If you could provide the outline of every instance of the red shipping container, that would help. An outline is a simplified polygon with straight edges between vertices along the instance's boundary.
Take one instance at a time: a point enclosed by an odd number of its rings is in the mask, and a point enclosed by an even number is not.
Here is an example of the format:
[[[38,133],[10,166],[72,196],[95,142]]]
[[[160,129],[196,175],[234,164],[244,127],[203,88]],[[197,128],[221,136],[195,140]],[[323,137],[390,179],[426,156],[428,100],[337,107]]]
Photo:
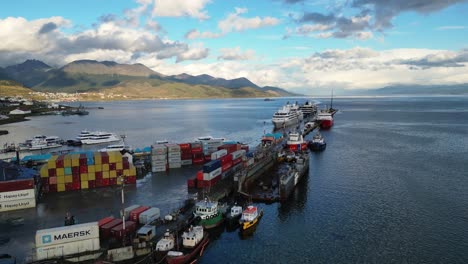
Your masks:
[[[198,148],[193,148],[191,149],[191,153],[194,154],[202,153],[203,151],[202,147],[196,147]]]
[[[81,182],[75,182],[71,183],[72,185],[72,189],[75,190],[80,190],[81,188]]]
[[[96,185],[95,180],[89,180],[88,183],[88,188],[91,189],[96,188]]]
[[[56,169],[54,168],[52,169],[48,169],[48,173],[49,177],[52,177],[57,176],[56,171]]]
[[[136,176],[130,176],[123,178],[125,179],[125,183],[128,184],[136,184]]]
[[[125,221],[125,231],[123,228],[123,223],[120,224],[112,228],[111,231],[112,236],[118,240],[120,240],[126,236],[130,234],[134,234],[135,233],[137,224],[135,222],[131,221]]]
[[[117,178],[109,178],[109,185],[112,185],[110,186],[115,185],[117,184]]]
[[[123,170],[120,169],[116,170],[117,177],[118,176],[122,176],[123,174]]]
[[[95,172],[95,176],[96,180],[102,180],[103,179],[103,175],[102,172]]]
[[[247,145],[241,145],[241,149],[246,151],[246,154],[249,150],[249,146]]]
[[[211,161],[211,155],[205,155],[204,157],[205,161]]]
[[[191,144],[189,143],[180,143],[179,145],[181,150],[188,150],[186,149],[190,150],[191,148]]]
[[[240,157],[234,160],[233,161],[233,165],[237,165],[238,164],[242,161],[242,157]]]
[[[197,178],[191,178],[193,179],[188,179],[187,182],[187,187],[190,188],[195,188],[196,186]]]
[[[80,173],[80,168],[79,166],[76,166],[72,167],[72,175],[78,175],[79,177]]]
[[[107,153],[108,152],[101,152],[101,163],[104,164],[108,164],[109,162],[109,157]]]
[[[104,225],[114,220],[115,218],[111,216],[107,217],[106,217],[98,221],[98,225],[100,229],[103,225]]]
[[[199,170],[196,175],[196,179],[199,180],[203,180],[203,170]]]
[[[87,166],[87,162],[86,155],[84,159],[80,157],[79,161],[79,165],[82,166]],[[85,154],[80,154],[83,155]]]
[[[220,158],[221,162],[221,164],[222,166],[228,163],[232,163],[232,155],[226,155]]]
[[[48,184],[49,184],[49,178],[41,178],[41,181],[43,185]]]
[[[139,223],[139,215],[143,212],[149,209],[151,207],[147,206],[141,206],[135,209],[130,212],[130,217],[129,219],[134,222]]]
[[[105,224],[99,228],[100,232],[100,237],[101,239],[110,237],[112,228],[120,224],[122,224],[123,221],[120,219],[115,219],[110,222]]]
[[[116,170],[116,163],[109,163],[109,170]]]
[[[226,149],[227,153],[229,154],[233,152],[238,150],[237,148],[237,144],[227,144],[220,146],[216,149],[220,150],[223,149]]]
[[[56,163],[56,168],[64,168],[64,156],[62,155],[58,157],[55,163]]]
[[[228,170],[232,167],[232,162],[228,162],[223,165],[222,166],[222,172],[224,172]]]
[[[49,185],[48,184],[46,185],[42,185],[42,192],[45,193],[49,193],[50,191]]]
[[[78,182],[78,184],[81,180],[79,173],[78,175],[72,175],[72,181],[73,183]]]
[[[198,159],[193,159],[192,162],[193,165],[201,165],[205,163],[204,158],[200,158]]]
[[[74,183],[65,183],[65,190],[68,191],[75,190],[74,187]]]
[[[190,153],[182,153],[181,156],[181,160],[191,160],[192,158],[192,154]]]
[[[88,173],[88,166],[86,165],[82,166],[81,164],[79,167],[79,172],[82,173]]]
[[[109,186],[110,184],[109,178],[103,178],[102,181],[102,185],[105,186]]]
[[[123,169],[129,169],[130,165],[128,161],[129,160],[124,160],[123,163]]]
[[[57,192],[57,185],[50,185],[48,186],[49,190],[50,193],[55,192]]]

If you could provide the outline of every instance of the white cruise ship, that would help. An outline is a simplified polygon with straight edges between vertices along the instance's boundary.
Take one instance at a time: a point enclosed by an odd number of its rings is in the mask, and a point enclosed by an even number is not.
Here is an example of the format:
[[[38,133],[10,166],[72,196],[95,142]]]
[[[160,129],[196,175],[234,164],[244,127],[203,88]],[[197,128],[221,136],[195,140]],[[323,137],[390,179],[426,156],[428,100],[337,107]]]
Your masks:
[[[119,141],[121,140],[116,134],[112,133],[99,131],[91,132],[85,130],[81,132],[77,139],[79,139],[82,143],[83,144],[87,145],[94,144],[106,143]]]
[[[315,104],[308,100],[302,105],[298,108],[303,112],[304,117],[313,116],[316,114],[317,110],[317,106]]]
[[[288,101],[287,105],[286,105],[281,108],[273,115],[272,119],[273,125],[274,123],[275,128],[280,128],[288,126],[297,124],[301,121],[303,120],[303,114],[298,105],[294,104],[290,105]]]

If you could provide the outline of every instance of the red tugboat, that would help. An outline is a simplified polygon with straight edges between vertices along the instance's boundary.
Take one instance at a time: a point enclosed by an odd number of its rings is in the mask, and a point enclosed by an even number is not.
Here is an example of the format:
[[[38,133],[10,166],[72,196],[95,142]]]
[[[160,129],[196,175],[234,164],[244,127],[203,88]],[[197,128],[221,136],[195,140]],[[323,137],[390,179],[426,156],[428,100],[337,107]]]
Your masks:
[[[188,263],[194,259],[198,256],[202,254],[203,250],[208,243],[209,242],[208,233],[204,231],[202,226],[197,226],[193,227],[191,226],[187,231],[183,233],[182,238],[183,240],[182,245],[183,247],[181,251],[169,251],[166,258],[168,264],[175,264]]]

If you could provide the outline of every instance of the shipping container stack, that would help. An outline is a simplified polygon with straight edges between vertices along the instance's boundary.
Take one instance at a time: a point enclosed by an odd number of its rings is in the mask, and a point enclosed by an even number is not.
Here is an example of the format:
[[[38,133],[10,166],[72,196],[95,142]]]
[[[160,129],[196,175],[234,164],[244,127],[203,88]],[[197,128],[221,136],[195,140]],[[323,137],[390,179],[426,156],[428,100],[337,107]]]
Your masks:
[[[36,245],[36,259],[37,261],[49,259],[54,259],[74,254],[100,250],[100,235],[98,222],[92,222],[90,223],[80,224],[69,226],[40,230],[36,231],[35,241]]]
[[[120,152],[116,151],[111,152],[93,152],[65,154],[58,156],[54,155],[41,167],[40,172],[44,192],[61,192],[75,190],[97,188],[121,184],[117,177],[123,176],[125,184],[136,184],[136,168],[129,162],[128,158],[123,156]]]
[[[201,143],[200,142],[196,142],[194,143],[190,143],[191,146],[192,162],[193,165],[200,165],[204,164],[205,160],[204,154],[203,151],[203,147]]]
[[[34,178],[37,173],[33,170],[21,167],[11,163],[0,161],[0,212],[31,208],[36,207],[36,187]]]
[[[166,144],[166,145],[168,152],[168,165],[169,169],[176,168],[181,168],[181,149],[179,145],[175,144]]]
[[[152,172],[165,172],[167,169],[167,147],[163,144],[156,144],[152,145],[152,152],[151,150],[152,156],[151,154],[152,163],[151,161],[152,167]]]
[[[222,139],[212,139],[208,140],[205,140],[201,141],[204,155],[205,155],[205,159],[208,161],[211,160],[211,153],[212,153],[218,150],[218,147],[224,144]]]
[[[179,144],[181,155],[181,165],[184,166],[188,165],[192,165],[192,151],[191,144],[189,143],[183,143]]]
[[[214,185],[220,178],[222,171],[221,164],[221,160],[217,159],[216,159],[206,163],[203,167],[203,180],[201,181],[197,179],[197,187],[199,188],[208,187]]]

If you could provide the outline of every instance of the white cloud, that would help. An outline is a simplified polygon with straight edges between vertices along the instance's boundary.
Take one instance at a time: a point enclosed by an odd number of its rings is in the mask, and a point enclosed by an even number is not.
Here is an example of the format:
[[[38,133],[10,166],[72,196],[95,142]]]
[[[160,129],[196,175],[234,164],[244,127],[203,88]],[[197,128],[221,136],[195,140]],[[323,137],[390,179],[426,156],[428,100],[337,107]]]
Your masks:
[[[437,27],[436,30],[462,30],[468,28],[465,26],[439,26],[441,27]]]
[[[193,47],[191,47],[186,51],[177,55],[176,62],[181,62],[187,60],[200,60],[206,58],[209,54],[209,49],[204,47],[202,44],[198,44]]]
[[[243,31],[249,29],[254,29],[269,26],[273,26],[279,24],[280,20],[276,18],[272,17],[265,17],[261,18],[257,16],[258,17],[248,18],[242,17],[241,15],[247,12],[247,8],[236,8],[234,13],[229,14],[226,18],[218,22],[218,28],[224,33],[235,31]]]
[[[236,47],[234,48],[223,48],[219,50],[220,55],[218,56],[218,60],[249,60],[255,57],[255,51],[250,49],[245,51],[241,51],[240,47]]]
[[[209,17],[207,11],[204,9],[207,4],[211,2],[210,0],[154,0],[154,7],[152,12],[153,16],[168,17],[176,17],[187,16],[197,18],[201,20],[208,19]]]
[[[206,32],[201,32],[195,29],[193,29],[186,33],[185,38],[188,39],[209,39],[218,38],[223,36],[224,35],[220,33]]]

